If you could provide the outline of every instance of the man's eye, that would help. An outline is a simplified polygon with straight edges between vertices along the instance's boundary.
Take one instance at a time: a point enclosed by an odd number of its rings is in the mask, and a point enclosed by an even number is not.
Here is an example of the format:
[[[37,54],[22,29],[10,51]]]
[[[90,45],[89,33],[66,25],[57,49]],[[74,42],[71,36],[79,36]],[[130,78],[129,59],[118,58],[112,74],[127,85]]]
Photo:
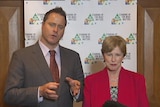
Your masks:
[[[55,27],[57,25],[54,23],[50,23],[48,24],[52,27]]]
[[[58,27],[59,30],[61,30],[65,28],[63,25],[58,25],[54,23],[47,23],[52,27]]]
[[[64,26],[60,25],[57,27],[60,29],[64,29]]]

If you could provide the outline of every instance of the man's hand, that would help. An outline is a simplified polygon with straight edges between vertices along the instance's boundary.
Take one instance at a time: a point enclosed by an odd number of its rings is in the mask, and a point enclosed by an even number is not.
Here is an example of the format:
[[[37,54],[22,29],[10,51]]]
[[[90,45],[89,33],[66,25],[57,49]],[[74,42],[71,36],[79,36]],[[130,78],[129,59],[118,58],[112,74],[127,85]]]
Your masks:
[[[80,82],[77,80],[73,80],[72,78],[68,77],[66,77],[66,81],[69,83],[71,91],[72,91],[73,96],[75,96],[79,93],[80,89]]]
[[[39,87],[39,91],[40,95],[41,96],[51,100],[55,100],[58,99],[58,95],[57,92],[59,85],[59,83],[54,82],[50,82],[46,84],[44,84],[44,85]]]

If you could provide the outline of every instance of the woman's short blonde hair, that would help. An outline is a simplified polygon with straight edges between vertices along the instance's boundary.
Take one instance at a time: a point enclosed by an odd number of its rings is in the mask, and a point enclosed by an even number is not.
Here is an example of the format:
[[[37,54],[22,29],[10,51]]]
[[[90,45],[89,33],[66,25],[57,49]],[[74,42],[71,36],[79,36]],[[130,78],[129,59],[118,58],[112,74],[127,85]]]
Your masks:
[[[126,53],[126,41],[120,36],[109,36],[105,38],[102,44],[102,49],[101,50],[102,54],[110,52],[115,48],[118,46],[122,52],[125,57]]]

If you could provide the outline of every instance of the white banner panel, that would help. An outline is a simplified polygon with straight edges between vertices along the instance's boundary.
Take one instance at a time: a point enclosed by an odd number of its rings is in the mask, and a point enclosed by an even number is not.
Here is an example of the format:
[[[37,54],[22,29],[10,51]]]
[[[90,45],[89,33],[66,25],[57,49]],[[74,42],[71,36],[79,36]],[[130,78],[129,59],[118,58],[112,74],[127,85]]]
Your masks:
[[[123,37],[127,42],[127,55],[125,58],[123,65],[125,68],[133,71],[137,71],[137,0],[44,0],[38,1],[24,0],[25,34],[25,47],[29,46],[35,43],[41,35],[41,25],[44,14],[49,10],[57,6],[61,7],[66,11],[68,23],[67,24],[64,36],[60,43],[61,45],[74,50],[78,52],[80,55],[85,76],[98,71],[104,67],[103,60],[101,52],[101,45],[105,37],[112,35],[119,35]]]

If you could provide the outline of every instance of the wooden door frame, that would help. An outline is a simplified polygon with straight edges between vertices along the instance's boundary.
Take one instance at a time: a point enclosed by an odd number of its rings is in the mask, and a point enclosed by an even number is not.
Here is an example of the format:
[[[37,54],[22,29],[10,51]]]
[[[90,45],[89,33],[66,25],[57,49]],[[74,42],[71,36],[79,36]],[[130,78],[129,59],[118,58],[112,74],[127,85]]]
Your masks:
[[[159,29],[160,27],[160,25],[157,25],[159,21],[158,21],[160,14],[160,0],[138,0],[138,12],[137,17],[138,21],[137,26],[137,62],[138,72],[144,75],[146,79],[147,90],[147,94],[149,99],[150,105],[150,107],[160,107],[160,96],[159,92],[160,86],[159,88],[160,81],[158,80],[160,80],[158,76],[160,75],[159,70],[160,72],[159,62],[160,64],[160,57],[158,57],[160,52],[160,46],[157,39],[157,36],[159,36],[157,33],[157,29]]]

